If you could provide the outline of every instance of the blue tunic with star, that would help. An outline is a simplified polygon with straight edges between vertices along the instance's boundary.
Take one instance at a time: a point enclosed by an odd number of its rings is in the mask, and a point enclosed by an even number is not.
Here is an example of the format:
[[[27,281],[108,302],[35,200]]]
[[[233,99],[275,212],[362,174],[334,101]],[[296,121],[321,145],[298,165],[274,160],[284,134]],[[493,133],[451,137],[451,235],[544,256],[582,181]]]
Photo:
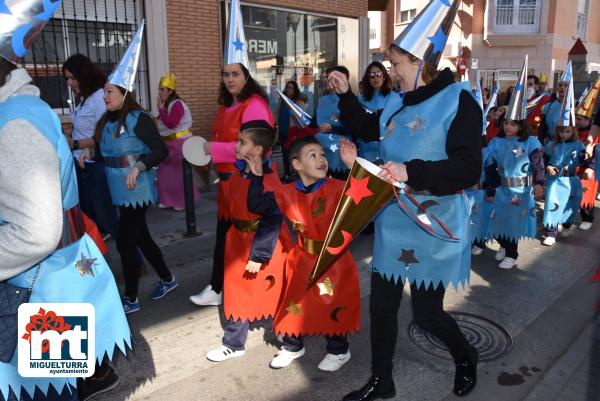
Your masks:
[[[324,149],[328,164],[329,170],[335,172],[344,172],[348,170],[340,158],[339,147],[340,149],[340,138],[351,139],[346,134],[340,120],[340,112],[338,107],[339,97],[333,92],[319,98],[316,114],[317,124],[319,126],[324,123],[332,125],[332,132],[324,133],[318,132],[316,136]]]
[[[125,354],[127,347],[131,347],[131,335],[112,272],[92,239],[85,233],[82,238],[54,252],[37,265],[9,280],[9,284],[29,289],[39,265],[39,273],[30,295],[29,303],[91,303],[95,309],[96,332],[95,357],[100,363],[106,354],[111,360],[117,347]],[[77,183],[71,151],[62,133],[60,122],[49,106],[37,97],[24,95],[12,97],[0,104],[0,128],[13,119],[21,119],[31,123],[49,141],[56,151],[60,160],[60,170],[63,204],[63,209],[67,210],[78,206]],[[76,378],[25,378],[18,374],[18,355],[16,351],[10,363],[0,363],[0,398],[8,399],[10,390],[19,398],[26,393],[32,397],[37,388],[47,395],[50,384],[60,393],[66,385],[76,386]],[[77,267],[83,265],[90,268],[91,272]],[[0,224],[4,223],[1,218],[0,210]]]
[[[501,184],[496,190],[489,217],[488,232],[488,238],[503,238],[517,241],[521,238],[526,237],[534,238],[536,233],[536,215],[535,202],[533,194],[533,186],[518,186]],[[532,163],[529,156],[535,150],[541,149],[541,144],[537,138],[530,137],[523,141],[516,137],[497,138],[490,154],[490,161],[496,164],[497,170],[500,176],[501,182],[507,179],[520,179],[525,180],[528,176],[532,176]]]
[[[582,194],[582,187],[581,180],[576,174],[576,170],[582,159],[582,153],[586,149],[581,141],[572,141],[568,142],[549,143],[545,148],[545,152],[549,157],[548,165],[559,168],[559,174],[554,176],[550,175],[547,176],[547,183],[543,221],[545,227],[555,227],[559,224],[569,223],[573,223],[579,210]]]
[[[379,113],[386,108],[388,104],[393,104],[397,105],[401,104],[400,96],[397,92],[392,91],[385,96],[383,96],[379,90],[375,90],[371,99],[367,101],[363,95],[359,96],[359,101],[368,112],[373,113]],[[373,162],[380,158],[380,142],[376,141],[366,142],[361,139],[357,139],[358,155],[363,158],[372,162]]]
[[[376,218],[374,253],[371,265],[373,270],[389,280],[405,282],[407,280],[412,284],[438,287],[439,283],[446,287],[451,283],[457,288],[469,282],[470,264],[469,205],[466,195],[462,192],[443,196],[434,196],[426,192],[412,193],[414,197],[441,221],[460,240],[452,242],[437,238],[428,233],[404,212],[396,201],[389,202]],[[471,93],[468,84],[454,82],[422,102],[404,107],[396,103],[387,107],[380,118],[381,127],[381,156],[385,161],[405,162],[416,159],[435,161],[449,159],[446,150],[446,141],[449,128],[457,113],[460,95],[463,90]],[[414,208],[414,212],[422,222],[438,232],[442,230],[439,224]],[[410,201],[403,192],[398,195],[402,202],[412,208]]]

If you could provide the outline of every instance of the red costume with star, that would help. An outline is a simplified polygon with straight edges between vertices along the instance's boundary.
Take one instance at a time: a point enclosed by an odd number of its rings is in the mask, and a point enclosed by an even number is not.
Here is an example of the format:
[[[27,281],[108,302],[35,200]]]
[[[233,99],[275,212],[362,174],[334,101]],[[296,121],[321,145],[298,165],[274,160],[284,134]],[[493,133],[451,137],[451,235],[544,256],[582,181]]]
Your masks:
[[[278,334],[299,335],[344,335],[358,330],[360,326],[360,296],[357,266],[351,253],[347,248],[342,251],[338,259],[315,284],[307,288],[308,280],[319,256],[302,248],[302,238],[320,241],[324,240],[334,215],[338,202],[342,195],[345,182],[333,179],[327,179],[322,185],[312,192],[306,193],[296,188],[296,183],[285,185],[283,192],[276,194],[278,204],[283,214],[290,219],[298,235],[298,241],[289,253],[285,266],[286,286],[274,320],[274,329]]]
[[[258,273],[252,274],[245,270],[251,253],[251,248],[257,231],[245,232],[236,227],[235,222],[228,231],[226,238],[224,268],[224,311],[227,319],[254,321],[274,316],[282,292],[284,280],[284,265],[287,254],[292,245],[290,233],[286,224],[282,221],[281,228],[275,249],[269,262],[262,265]],[[243,177],[238,169],[223,185],[224,189],[229,195],[227,214],[233,221],[241,221],[246,222],[257,221],[261,216],[248,211],[247,204],[248,189],[251,181]],[[264,174],[264,186],[267,191],[281,191],[282,184],[275,173]]]
[[[549,95],[545,95],[547,96],[542,97],[538,103],[530,113],[528,114],[527,119],[530,125],[533,136],[538,136],[539,132],[539,128],[543,119],[542,112],[543,107],[553,98]]]

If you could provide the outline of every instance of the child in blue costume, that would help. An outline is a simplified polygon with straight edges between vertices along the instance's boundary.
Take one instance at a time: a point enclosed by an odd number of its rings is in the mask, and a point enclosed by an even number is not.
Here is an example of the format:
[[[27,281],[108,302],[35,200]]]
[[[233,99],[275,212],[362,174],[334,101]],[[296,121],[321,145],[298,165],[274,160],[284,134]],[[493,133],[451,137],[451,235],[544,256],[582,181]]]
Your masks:
[[[542,111],[542,120],[539,131],[539,139],[543,144],[552,141],[561,117],[561,111],[563,100],[566,97],[568,88],[568,74],[563,74],[557,85],[557,92],[552,97],[550,101],[543,106]]]
[[[539,199],[543,194],[544,168],[540,141],[536,138],[530,136],[529,126],[526,120],[516,121],[503,118],[501,130],[490,153],[491,162],[486,168],[486,198],[492,205],[488,230],[488,237],[497,239],[500,244],[500,248],[496,254],[496,260],[500,261],[499,268],[504,269],[510,269],[515,266],[518,255],[517,249],[519,239],[526,237],[534,238],[536,234],[536,213],[534,196]]]
[[[491,212],[491,204],[485,200],[485,170],[483,170],[479,183],[465,191],[469,201],[470,212],[469,223],[470,238],[473,244],[471,251],[471,255],[480,255],[484,250],[486,241],[488,240],[487,233],[489,221],[489,216]],[[482,157],[484,169],[490,162],[490,154],[496,141],[493,139],[488,146],[482,149]]]
[[[582,187],[581,180],[576,173],[576,168],[584,163],[585,155],[585,146],[578,139],[577,128],[569,126],[558,126],[552,142],[547,144],[544,150],[544,156],[546,163],[546,170],[548,174],[543,221],[546,232],[546,237],[542,243],[551,247],[555,242],[558,232],[558,225],[562,224],[567,230],[574,223],[580,205],[582,194]]]
[[[314,118],[318,128],[317,138],[324,148],[328,162],[329,169],[328,174],[335,178],[346,179],[349,170],[347,168],[342,161],[339,154],[340,144],[340,137],[347,139],[349,138],[346,128],[342,125],[340,118],[340,112],[338,107],[339,97],[332,89],[329,81],[329,77],[332,71],[338,71],[349,77],[349,72],[347,68],[343,66],[335,66],[327,69],[325,73],[328,80],[328,86],[330,93],[320,98]]]
[[[90,303],[95,307],[96,329],[96,359],[99,364],[106,357],[111,360],[117,347],[125,354],[127,347],[131,347],[131,334],[119,300],[117,288],[111,271],[94,242],[81,229],[77,184],[73,160],[68,144],[62,133],[60,122],[48,105],[39,99],[39,90],[30,84],[31,79],[24,69],[17,69],[12,71],[0,88],[6,98],[0,98],[0,135],[11,135],[15,127],[26,124],[30,127],[19,133],[24,143],[37,144],[40,148],[50,145],[58,160],[58,171],[46,170],[42,172],[33,167],[35,163],[27,158],[23,158],[23,166],[15,165],[16,170],[22,168],[32,174],[44,173],[44,182],[60,181],[62,206],[57,195],[57,203],[45,211],[49,216],[54,213],[54,208],[63,210],[65,220],[72,224],[63,228],[63,237],[56,251],[32,261],[32,267],[10,278],[8,282],[16,287],[29,288],[39,270],[28,302],[34,303],[50,302],[55,303]],[[77,400],[75,377],[51,378],[24,378],[17,373],[18,354],[16,351],[9,363],[0,363],[0,400]],[[18,220],[21,215],[28,215],[31,209],[48,208],[47,200],[36,197],[34,202],[22,203],[23,210],[0,210],[0,237],[17,249],[19,241],[36,243],[49,232],[55,232],[54,227],[39,226],[24,240],[19,239],[19,231],[26,221]],[[23,193],[37,192],[38,188],[20,183],[13,187],[4,187],[0,195],[0,205],[11,203],[11,199],[24,199]],[[0,153],[3,159],[17,150],[8,146],[0,146]],[[77,266],[88,265],[90,270],[78,270]],[[9,260],[8,253],[0,256],[4,261]],[[6,60],[0,59],[0,64],[6,64]]]

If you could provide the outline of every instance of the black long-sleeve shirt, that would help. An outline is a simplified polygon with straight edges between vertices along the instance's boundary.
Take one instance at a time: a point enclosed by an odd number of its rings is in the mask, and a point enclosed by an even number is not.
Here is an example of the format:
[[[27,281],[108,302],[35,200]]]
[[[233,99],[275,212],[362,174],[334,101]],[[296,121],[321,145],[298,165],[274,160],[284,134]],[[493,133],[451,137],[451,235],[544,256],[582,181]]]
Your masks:
[[[459,97],[459,103],[456,114],[449,128],[445,145],[448,158],[444,160],[434,161],[415,159],[405,162],[408,178],[407,184],[417,190],[426,190],[436,195],[445,195],[452,194],[469,187],[478,182],[482,171],[481,138],[483,119],[481,109],[471,94],[466,91],[462,91]],[[342,122],[350,131],[354,135],[366,141],[379,140],[380,113],[368,113],[360,104],[357,97],[350,91],[340,95],[339,109]],[[438,77],[428,84],[405,94],[403,105],[395,114],[427,100],[454,82],[453,74],[448,68],[439,72]],[[389,124],[389,120],[384,123]]]

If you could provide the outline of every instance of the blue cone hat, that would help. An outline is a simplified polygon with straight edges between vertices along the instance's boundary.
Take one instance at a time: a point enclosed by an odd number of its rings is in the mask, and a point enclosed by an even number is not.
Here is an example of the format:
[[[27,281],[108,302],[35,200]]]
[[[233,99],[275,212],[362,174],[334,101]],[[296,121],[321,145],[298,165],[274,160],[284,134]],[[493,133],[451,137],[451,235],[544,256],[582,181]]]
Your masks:
[[[589,87],[586,87],[580,96],[577,102],[577,105],[581,104],[585,99],[588,94],[589,90]]]
[[[572,63],[573,62],[569,61],[565,70],[561,76],[558,82],[569,82],[572,76]]]
[[[525,89],[527,85],[528,61],[528,56],[526,55],[523,66],[515,86],[505,117],[507,119],[515,121],[522,121],[526,119],[527,102]]]
[[[290,99],[282,92],[278,88],[277,91],[288,108],[290,112],[302,127],[305,128],[309,125],[311,120],[311,116],[307,114],[304,110]]]
[[[561,107],[561,111],[560,116],[558,123],[558,127],[575,127],[575,111],[574,88],[573,79],[572,74],[568,82],[568,87],[566,95],[563,100]]]
[[[460,4],[460,0],[432,0],[415,18],[392,43],[394,45],[400,48],[432,66],[437,67],[440,60]]]
[[[237,63],[244,65],[249,70],[249,64],[247,42],[245,38],[243,20],[239,0],[231,0],[231,4],[225,45],[223,65],[227,65]]]
[[[488,103],[485,112],[486,117],[488,113],[490,109],[496,105],[497,101],[497,99],[500,87],[497,81],[494,81],[492,92]]]
[[[40,33],[55,11],[61,5],[61,0],[54,1],[48,0],[22,0],[18,1],[0,0],[0,56],[10,62],[15,63],[24,56],[29,48]]]
[[[133,38],[126,51],[117,65],[115,69],[108,78],[108,83],[124,88],[127,92],[132,92],[134,86],[136,74],[139,62],[145,20],[142,20],[139,25],[137,30]]]

